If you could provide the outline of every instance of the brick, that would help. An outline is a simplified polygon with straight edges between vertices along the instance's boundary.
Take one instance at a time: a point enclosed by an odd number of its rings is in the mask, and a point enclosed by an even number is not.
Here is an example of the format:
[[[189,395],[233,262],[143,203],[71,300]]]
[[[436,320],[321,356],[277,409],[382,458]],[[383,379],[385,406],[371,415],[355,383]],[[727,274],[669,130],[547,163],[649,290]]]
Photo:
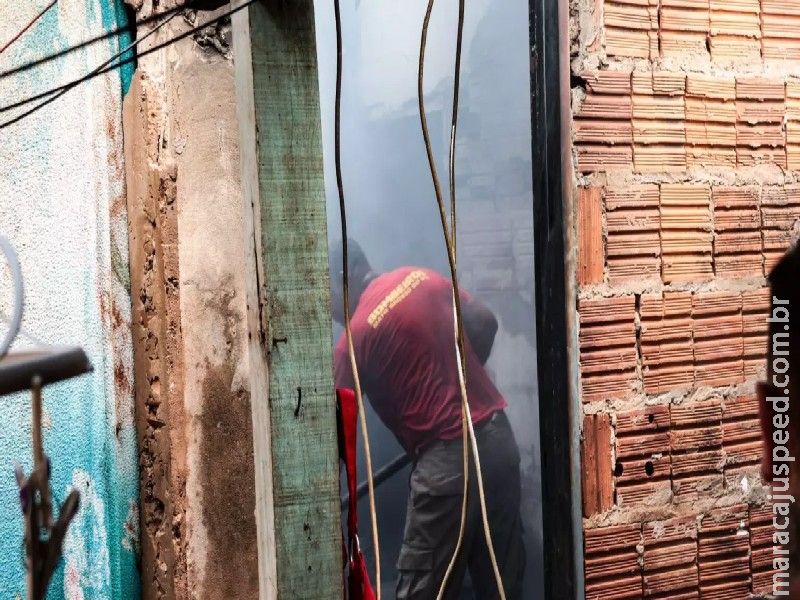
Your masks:
[[[684,121],[668,120],[656,120],[638,119],[634,118],[632,125],[633,127],[633,140],[635,144],[651,145],[652,144],[678,144],[683,145],[686,141],[686,129]]]
[[[700,320],[701,325],[707,321],[705,318],[717,315],[737,315],[742,311],[743,305],[742,295],[738,292],[733,292],[724,291],[720,292],[700,292],[693,295],[692,300],[692,313],[694,317],[706,317]],[[720,333],[741,333],[741,326],[740,324],[725,328],[725,324],[716,322],[712,323],[724,328]],[[697,336],[698,331],[696,328],[695,332]]]
[[[744,572],[749,574],[750,566],[749,555],[745,555],[727,559],[722,559],[715,561],[701,562],[700,569],[700,579],[701,583],[707,582],[717,582],[720,580],[728,579],[731,573],[738,575]]]
[[[724,478],[722,474],[711,474],[698,476],[681,478],[673,480],[673,497],[675,502],[681,504],[690,504],[696,502],[700,499],[717,496],[721,496],[724,491]]]
[[[588,377],[584,377],[582,381],[582,398],[585,403],[600,401],[616,398],[626,397],[635,391],[635,372],[625,371],[620,371],[598,376]]]
[[[657,275],[660,271],[660,249],[659,229],[660,215],[657,207],[652,208],[615,210],[607,212],[608,230],[608,243],[609,269],[613,280],[635,273]]]
[[[606,207],[609,212],[620,209],[635,208],[658,208],[660,201],[660,191],[658,185],[650,184],[643,185],[635,185],[620,187],[609,187],[606,191]],[[612,226],[611,221],[608,226]]]
[[[635,485],[621,485],[617,487],[617,506],[622,509],[628,509],[638,505],[655,506],[668,506],[672,500],[672,490],[670,480],[667,478],[656,481]]]
[[[618,347],[606,348],[600,345],[599,349],[582,349],[581,354],[581,371],[584,375],[601,374],[605,374],[611,371],[616,371],[634,369],[636,365],[636,352],[635,347]]]
[[[600,579],[607,579],[610,575],[616,578],[628,576],[640,573],[640,568],[638,564],[638,555],[635,547],[619,550],[609,554],[587,556],[585,560],[585,573],[587,581],[595,582]]]
[[[726,464],[730,465],[743,466],[747,465],[758,466],[762,460],[763,450],[763,442],[759,439],[758,441],[745,443],[733,444],[727,446],[725,451],[726,455]]]
[[[645,597],[652,597],[658,594],[669,594],[664,597],[675,598],[677,593],[683,590],[691,590],[696,588],[698,584],[698,572],[697,565],[684,566],[684,567],[661,572],[645,572],[644,579]],[[676,552],[691,552],[691,544],[684,544],[673,549]]]
[[[664,57],[679,57],[686,54],[701,55],[709,56],[706,43],[708,36],[706,32],[692,31],[668,31],[666,30],[661,32],[661,46]]]
[[[761,45],[758,39],[738,36],[718,34],[709,37],[709,45],[712,59],[716,62],[731,62],[735,63],[750,62],[761,62]]]
[[[574,138],[576,142],[583,143],[618,144],[630,144],[633,140],[633,128],[630,121],[621,121],[602,119],[590,119],[576,118],[573,122],[575,134]]]
[[[736,209],[740,210],[753,209],[757,209],[760,204],[760,189],[755,186],[739,186],[735,187],[719,186],[712,187],[712,201],[713,205],[716,210],[727,209]]]
[[[725,77],[709,75],[691,73],[687,75],[687,94],[704,98],[714,98],[722,100],[734,100],[736,97],[736,80],[732,77]],[[733,113],[735,116],[735,106],[732,102]]]
[[[766,146],[758,148],[753,148],[745,146],[738,146],[736,150],[737,165],[745,167],[749,167],[766,164],[772,164],[785,169],[787,168],[787,155],[784,147],[773,148]]]
[[[796,15],[779,15],[766,13],[762,15],[762,30],[765,38],[780,38],[797,39],[798,34],[800,34],[800,16]]]
[[[663,184],[661,187],[661,206],[699,206],[709,207],[711,198],[711,186],[703,184]]]
[[[737,142],[737,133],[736,126],[732,123],[715,123],[706,121],[700,122],[689,121],[685,125],[685,139],[686,143],[694,146],[723,146],[734,147]]]
[[[606,206],[607,208],[607,225],[609,233],[613,234],[627,232],[658,231],[660,224],[660,214],[657,206],[650,208],[646,207],[642,208],[633,206],[628,208],[611,209],[607,200]]]
[[[666,479],[669,479],[671,471],[671,460],[669,455],[653,456],[645,458],[625,460],[619,460],[615,466],[615,480],[618,486],[625,484],[633,485]]]
[[[730,398],[725,401],[723,414],[726,421],[732,421],[738,419],[757,419],[759,414],[758,401],[756,396],[743,396],[742,397]]]
[[[624,459],[669,454],[670,439],[668,430],[649,434],[645,434],[631,437],[619,437],[617,440],[617,455],[618,459]]]
[[[579,301],[579,309],[581,326],[589,324],[606,323],[625,321],[632,321],[635,317],[635,296],[618,296],[620,297],[586,300]]]
[[[697,366],[702,364],[736,361],[743,359],[744,352],[743,340],[741,334],[736,336],[724,338],[717,338],[705,340],[694,340],[694,359]]]
[[[722,418],[722,406],[720,400],[715,399],[706,401],[670,406],[670,423],[672,428],[691,426],[696,426],[702,424],[719,424]]]
[[[725,448],[739,444],[752,442],[761,443],[761,438],[760,423],[757,415],[751,415],[748,420],[736,421],[726,421],[723,425],[723,444]]]
[[[795,146],[800,145],[800,122],[796,121],[787,121],[785,125],[785,135],[787,147],[788,145]]]
[[[591,94],[608,94],[625,96],[632,94],[631,72],[611,71],[603,71],[585,72],[580,76],[585,80],[587,91]]]
[[[693,386],[695,381],[693,368],[691,363],[660,366],[650,366],[645,369],[644,374],[644,383],[646,394],[659,394],[674,390],[678,388],[685,388]]]
[[[584,285],[602,282],[604,264],[603,255],[602,190],[598,188],[582,188],[578,193],[579,239],[579,284]]]
[[[661,249],[660,237],[657,230],[651,232],[620,234],[608,235],[607,251],[608,257],[617,256],[628,256],[645,255],[656,256],[660,255]]]
[[[761,0],[761,9],[765,14],[780,15],[795,15],[800,16],[800,6],[793,3],[788,3],[783,0]]]
[[[648,343],[647,346],[642,348],[642,356],[644,364],[650,368],[661,365],[674,364],[678,364],[686,360],[686,358],[692,356],[693,348],[691,339],[676,341],[669,340],[664,342]]]
[[[717,9],[713,9],[710,14],[710,32],[712,36],[721,35],[741,36],[743,38],[753,38],[757,39],[761,37],[761,25],[759,15],[757,13],[751,13],[733,12],[729,6],[721,10]]]
[[[691,168],[714,169],[734,169],[737,165],[737,157],[735,148],[716,147],[702,146],[689,146],[686,150],[687,167]]]
[[[800,40],[795,39],[777,38],[766,38],[762,40],[762,52],[764,60],[777,61],[790,61],[794,62],[800,59]]]
[[[764,313],[750,314],[745,314],[743,317],[743,327],[744,333],[751,335],[766,336],[768,332],[768,323],[765,321],[769,314],[765,312]]]
[[[647,59],[651,57],[651,48],[650,37],[647,31],[623,29],[606,25],[605,31],[606,45],[606,51],[609,56],[615,56]]]
[[[585,554],[589,556],[602,553],[633,549],[641,542],[642,530],[641,524],[632,524],[619,526],[584,530]]]
[[[724,461],[722,451],[718,450],[713,451],[699,452],[693,452],[689,454],[679,454],[672,457],[672,470],[673,476],[677,479],[683,476],[688,476],[712,472],[722,472]]]
[[[582,328],[579,334],[579,342],[581,350],[595,350],[609,346],[626,345],[630,345],[635,339],[636,332],[635,325],[632,321],[630,322],[617,323],[596,327],[586,327]]]
[[[658,95],[646,95],[636,94],[632,96],[633,108],[632,115],[634,119],[667,120],[676,120],[681,121],[685,119],[685,107],[683,97],[677,96],[677,97]]]
[[[762,233],[758,230],[741,230],[734,227],[733,219],[726,219],[726,230],[719,232],[714,235],[714,244],[715,258],[722,254],[734,254],[749,253],[760,254],[762,247]],[[737,215],[738,224],[743,225],[746,221]],[[720,210],[716,215],[715,221],[718,221]],[[719,222],[715,223],[717,229],[719,226]]]
[[[709,8],[709,0],[661,0],[661,7],[672,8],[686,8],[708,10]]]
[[[710,6],[711,10],[723,10],[734,11],[742,13],[746,13],[759,14],[761,10],[760,0],[710,0]]]
[[[783,80],[753,77],[737,77],[736,82],[736,99],[772,100],[785,100],[785,83]]]
[[[719,446],[722,446],[722,428],[720,422],[713,425],[710,424],[701,428],[692,428],[670,431],[670,438],[671,447],[673,451],[686,451],[699,452],[700,450]],[[673,459],[677,458],[673,455]]]
[[[652,73],[652,84],[651,88],[653,93],[674,96],[681,96],[685,94],[686,88],[686,75],[683,73],[678,73],[670,71],[657,72]]]
[[[756,276],[760,276],[763,272],[763,265],[764,261],[762,256],[753,254],[748,254],[744,255],[737,255],[721,256],[715,257],[715,273],[718,278],[734,279],[737,278],[747,278]]]
[[[771,309],[771,293],[769,288],[761,288],[763,289],[742,292],[744,312],[769,312]]]
[[[684,32],[689,31],[694,32],[707,33],[710,28],[710,16],[707,7],[705,10],[662,7],[661,16],[661,26],[666,30]]]
[[[668,406],[652,406],[642,410],[617,414],[616,427],[617,435],[632,434],[636,434],[644,432],[656,432],[660,430],[668,429],[670,425],[670,412]]]
[[[725,598],[746,597],[750,587],[750,556],[749,511],[747,505],[740,505],[717,510],[703,517],[698,535],[699,541],[699,573],[701,589],[704,598],[708,592],[715,598]]]
[[[641,574],[636,574],[638,575],[625,578],[615,578],[612,580],[606,580],[598,582],[587,582],[586,587],[586,600],[604,600],[608,598],[620,599],[637,598],[642,598],[642,579]]]
[[[728,386],[744,382],[744,365],[742,360],[737,360],[708,364],[698,364],[695,368],[695,381],[697,386],[707,386],[711,387]]]
[[[609,415],[591,415],[584,418],[584,432],[582,444],[583,493],[584,513],[586,517],[609,510],[613,505],[613,490],[611,456],[611,423]]]
[[[758,229],[761,224],[761,216],[757,207],[741,210],[716,210],[715,215],[714,224],[717,231],[742,230],[748,230]]]
[[[662,278],[665,283],[672,283],[690,281],[704,281],[712,279],[714,275],[711,254],[683,255],[673,255],[667,256],[662,253]]]
[[[589,94],[585,98],[579,108],[575,116],[588,119],[605,119],[628,120],[632,118],[632,100],[630,96],[602,95]]]
[[[639,30],[647,30],[651,29],[651,25],[650,14],[646,6],[634,6],[627,4],[623,4],[612,2],[604,2],[604,22],[606,27],[610,27]]]
[[[654,95],[681,96],[685,94],[686,88],[686,74],[668,71],[658,72],[646,72],[638,71],[633,73],[632,82],[632,93],[636,95]]]
[[[738,146],[746,146],[752,148],[759,148],[765,146],[776,148],[785,146],[785,137],[782,123],[762,123],[754,125],[747,123],[739,122],[736,126],[737,140],[736,142]]]
[[[616,284],[634,280],[660,279],[661,269],[662,269],[660,257],[647,255],[640,255],[633,257],[609,257],[607,262],[610,282]]]
[[[753,124],[764,123],[782,123],[784,119],[786,108],[785,100],[768,100],[762,101],[741,99],[736,102],[737,121]]]
[[[731,100],[727,100],[697,96],[687,96],[685,100],[685,114],[687,121],[698,121],[694,125],[695,128],[712,123],[734,126],[737,119],[737,109],[736,102]]]
[[[607,146],[595,144],[577,144],[576,148],[578,160],[577,169],[583,173],[601,172],[628,171],[633,170],[633,151],[630,146],[624,145]]]
[[[696,564],[698,551],[697,544],[697,523],[695,517],[684,517],[661,522],[646,523],[643,528],[644,556],[644,570],[646,575],[655,571],[660,571],[677,567],[684,567]]]

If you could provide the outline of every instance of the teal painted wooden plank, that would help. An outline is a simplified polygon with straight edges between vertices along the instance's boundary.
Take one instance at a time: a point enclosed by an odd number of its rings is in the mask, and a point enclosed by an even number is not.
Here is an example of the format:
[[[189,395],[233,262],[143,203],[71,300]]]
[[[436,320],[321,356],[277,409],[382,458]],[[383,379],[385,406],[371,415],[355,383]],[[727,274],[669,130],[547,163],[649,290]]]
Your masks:
[[[261,597],[266,597],[264,587],[269,586],[281,598],[336,599],[342,597],[341,537],[335,403],[333,382],[325,198],[313,2],[309,0],[290,2],[270,0],[249,7],[247,16],[234,21],[238,111],[242,144],[242,171],[248,229],[254,238],[248,241],[251,251],[249,272],[260,284],[248,292],[251,336],[257,338],[254,374],[258,380],[261,357],[266,364],[263,377],[268,379],[268,412],[253,399],[255,435],[268,437],[270,444],[260,447],[265,438],[255,441],[259,532]]]

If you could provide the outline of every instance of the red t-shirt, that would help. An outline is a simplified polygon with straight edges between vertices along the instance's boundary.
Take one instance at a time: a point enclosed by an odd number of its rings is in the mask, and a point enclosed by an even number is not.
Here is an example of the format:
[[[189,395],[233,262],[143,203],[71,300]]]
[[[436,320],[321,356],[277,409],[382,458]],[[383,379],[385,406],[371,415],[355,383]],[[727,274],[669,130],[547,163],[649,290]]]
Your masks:
[[[362,294],[351,322],[356,359],[363,391],[381,420],[394,434],[407,452],[415,454],[438,440],[452,440],[461,437],[461,399],[455,345],[451,281],[431,270],[407,267],[377,277]],[[473,423],[478,424],[508,405],[488,376],[467,339],[466,341],[466,370],[467,392]],[[345,333],[335,349],[334,359],[336,387],[354,389]],[[462,291],[461,297],[466,300],[470,297]]]

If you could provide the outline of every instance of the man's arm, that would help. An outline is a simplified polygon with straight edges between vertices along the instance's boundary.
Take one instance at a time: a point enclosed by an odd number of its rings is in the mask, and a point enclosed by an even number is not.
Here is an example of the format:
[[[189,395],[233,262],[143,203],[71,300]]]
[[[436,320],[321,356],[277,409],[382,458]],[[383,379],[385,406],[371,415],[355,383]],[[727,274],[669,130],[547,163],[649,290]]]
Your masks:
[[[498,322],[494,314],[486,305],[466,294],[461,293],[463,326],[465,333],[477,355],[480,363],[485,365],[491,353],[498,327]]]

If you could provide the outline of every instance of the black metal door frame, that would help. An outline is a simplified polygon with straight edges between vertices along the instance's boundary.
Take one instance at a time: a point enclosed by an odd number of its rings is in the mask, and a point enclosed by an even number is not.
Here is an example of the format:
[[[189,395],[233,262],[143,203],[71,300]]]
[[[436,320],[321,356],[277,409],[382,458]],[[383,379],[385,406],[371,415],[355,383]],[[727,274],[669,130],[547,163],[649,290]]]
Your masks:
[[[577,441],[578,422],[571,407],[578,404],[571,394],[571,377],[570,336],[568,302],[574,301],[568,279],[574,275],[567,270],[567,219],[571,212],[565,210],[565,160],[570,150],[562,136],[562,120],[570,117],[562,113],[561,70],[570,66],[561,64],[560,35],[564,13],[559,10],[559,3],[568,0],[530,0],[531,96],[536,311],[542,478],[544,575],[545,599],[550,600],[571,600],[582,597],[582,525],[580,519],[580,486]]]

